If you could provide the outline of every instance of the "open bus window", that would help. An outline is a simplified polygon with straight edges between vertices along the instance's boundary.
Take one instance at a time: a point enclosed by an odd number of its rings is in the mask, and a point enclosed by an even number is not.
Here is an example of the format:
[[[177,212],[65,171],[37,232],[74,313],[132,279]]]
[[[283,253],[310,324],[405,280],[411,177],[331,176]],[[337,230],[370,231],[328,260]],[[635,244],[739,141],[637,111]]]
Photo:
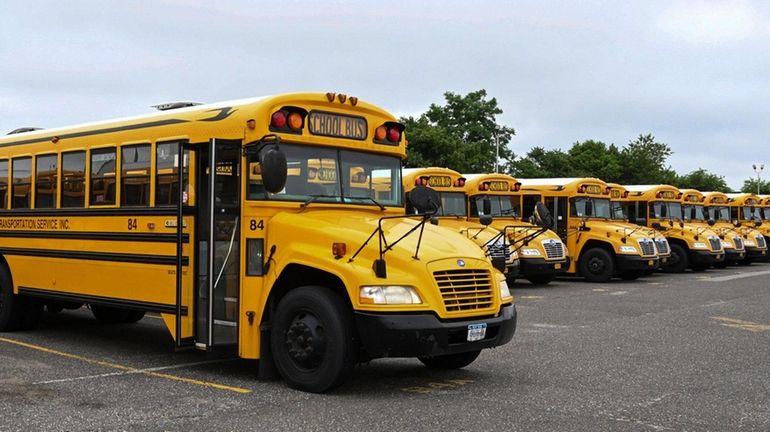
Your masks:
[[[56,204],[58,155],[53,154],[41,155],[36,157],[35,194],[35,208],[55,208]]]
[[[148,143],[147,145],[139,145],[125,146],[121,148],[121,206],[149,206],[150,182],[150,163],[151,147]]]
[[[86,155],[84,151],[74,152],[62,153],[62,172],[61,201],[60,205],[62,208],[85,207],[85,165]]]
[[[90,183],[90,194],[89,205],[115,205],[116,173],[116,148],[104,148],[99,149],[91,150]]]
[[[8,165],[8,160],[0,160],[0,209],[7,209],[8,185],[8,178],[9,174]]]
[[[12,160],[12,176],[13,176],[11,208],[30,208],[31,182],[31,157],[24,157],[22,158],[16,158]]]

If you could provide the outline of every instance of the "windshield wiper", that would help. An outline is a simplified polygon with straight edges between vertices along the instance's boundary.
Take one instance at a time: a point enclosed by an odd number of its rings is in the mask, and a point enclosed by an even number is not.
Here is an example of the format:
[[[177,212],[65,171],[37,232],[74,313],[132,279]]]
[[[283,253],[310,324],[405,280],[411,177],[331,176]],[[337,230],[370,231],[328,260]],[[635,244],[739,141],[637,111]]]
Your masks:
[[[385,211],[385,207],[373,198],[371,197],[356,197],[350,196],[352,197],[344,197],[344,199],[355,199],[366,200],[370,201],[379,207],[381,211]]]
[[[310,195],[310,197],[299,206],[302,209],[306,208],[309,204],[319,199],[320,198],[340,198],[340,196],[338,195]]]

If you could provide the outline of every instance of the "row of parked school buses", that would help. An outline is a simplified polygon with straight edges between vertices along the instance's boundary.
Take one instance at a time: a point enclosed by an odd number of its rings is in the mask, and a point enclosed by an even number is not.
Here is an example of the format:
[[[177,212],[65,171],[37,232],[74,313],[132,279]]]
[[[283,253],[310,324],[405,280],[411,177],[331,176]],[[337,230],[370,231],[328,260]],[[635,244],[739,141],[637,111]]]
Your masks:
[[[768,260],[767,242],[770,235],[770,197],[760,197],[749,193],[729,194],[677,188],[669,185],[620,185],[593,178],[518,179],[504,174],[464,174],[445,168],[404,169],[404,185],[406,192],[418,185],[430,186],[440,194],[441,208],[431,222],[463,233],[482,247],[500,270],[506,272],[509,284],[518,276],[536,284],[547,284],[559,274],[577,275],[590,281],[603,282],[615,277],[634,279],[659,269],[666,272],[703,271],[711,267],[723,268],[727,266]],[[546,224],[534,225],[529,221],[537,203],[542,203],[550,214]]]

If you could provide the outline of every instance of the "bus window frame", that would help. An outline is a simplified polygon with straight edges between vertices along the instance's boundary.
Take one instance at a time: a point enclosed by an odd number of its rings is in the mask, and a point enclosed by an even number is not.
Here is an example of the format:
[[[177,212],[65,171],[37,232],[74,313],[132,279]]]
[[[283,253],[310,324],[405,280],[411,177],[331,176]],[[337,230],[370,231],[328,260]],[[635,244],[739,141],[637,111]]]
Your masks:
[[[0,210],[7,210],[8,206],[10,187],[10,171],[11,167],[9,158],[0,158],[0,164],[5,163],[5,168],[6,174],[4,179],[0,176],[0,190],[2,190],[2,180],[4,180],[5,190],[5,195],[2,200],[3,201],[0,205]]]
[[[119,183],[120,199],[118,205],[120,207],[129,207],[133,208],[140,207],[150,207],[153,201],[151,197],[153,174],[153,145],[148,142],[125,144],[120,146],[120,168]],[[126,150],[132,149],[145,148],[149,149],[148,153],[149,159],[147,160],[146,173],[140,175],[126,174],[132,170],[124,167],[125,158],[123,157]],[[139,204],[129,204],[124,202],[126,190],[124,182],[134,179],[141,179],[146,179],[146,183],[141,184],[142,189],[146,187],[146,193],[144,202]],[[137,149],[137,155],[139,154]]]
[[[10,192],[9,194],[10,198],[10,208],[12,209],[27,210],[32,209],[32,205],[34,201],[32,184],[34,168],[34,159],[32,155],[25,155],[11,158]],[[15,170],[14,163],[18,160],[23,160],[27,158],[30,162],[29,176],[27,183],[19,183],[18,186],[15,182]],[[27,193],[27,207],[16,207],[14,204],[14,195],[16,188],[20,185],[25,185],[29,187],[29,191]]]

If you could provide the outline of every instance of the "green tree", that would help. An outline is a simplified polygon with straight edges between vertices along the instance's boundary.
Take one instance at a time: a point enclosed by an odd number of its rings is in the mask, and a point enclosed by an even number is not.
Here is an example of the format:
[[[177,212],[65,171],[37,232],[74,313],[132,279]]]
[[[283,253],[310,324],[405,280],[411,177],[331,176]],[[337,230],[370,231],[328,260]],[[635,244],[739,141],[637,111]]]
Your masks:
[[[516,177],[525,178],[541,178],[564,177],[571,177],[576,175],[570,162],[570,158],[568,154],[559,149],[553,150],[546,150],[541,147],[534,147],[523,157],[512,162],[510,173]]]
[[[611,182],[617,181],[620,177],[621,170],[620,159],[620,152],[614,144],[608,146],[601,141],[587,140],[587,141],[574,143],[568,152],[569,162],[573,175],[583,177],[596,177]]]
[[[711,191],[730,192],[731,190],[726,183],[724,177],[713,174],[704,169],[700,168],[682,176],[678,176],[674,183],[672,184],[680,188],[690,188],[702,191]]]
[[[740,192],[757,193],[758,180],[753,178],[745,179]],[[770,181],[759,180],[759,185],[760,195],[770,194]]]
[[[618,183],[625,184],[656,184],[674,180],[670,167],[665,166],[667,158],[673,153],[670,147],[666,144],[657,142],[652,134],[640,135],[636,140],[630,141],[628,145],[621,150],[620,155],[620,163],[622,170]]]
[[[497,123],[496,116],[504,112],[499,107],[495,98],[487,99],[487,92],[483,89],[463,96],[450,92],[444,93],[445,105],[431,104],[428,110],[417,118],[411,117],[403,117],[400,122],[405,123],[408,141],[406,167],[439,166],[451,168],[464,173],[485,172],[492,172],[495,166],[496,142],[499,147],[501,172],[507,170],[513,159],[513,152],[508,148],[508,144],[515,133],[514,129]]]

